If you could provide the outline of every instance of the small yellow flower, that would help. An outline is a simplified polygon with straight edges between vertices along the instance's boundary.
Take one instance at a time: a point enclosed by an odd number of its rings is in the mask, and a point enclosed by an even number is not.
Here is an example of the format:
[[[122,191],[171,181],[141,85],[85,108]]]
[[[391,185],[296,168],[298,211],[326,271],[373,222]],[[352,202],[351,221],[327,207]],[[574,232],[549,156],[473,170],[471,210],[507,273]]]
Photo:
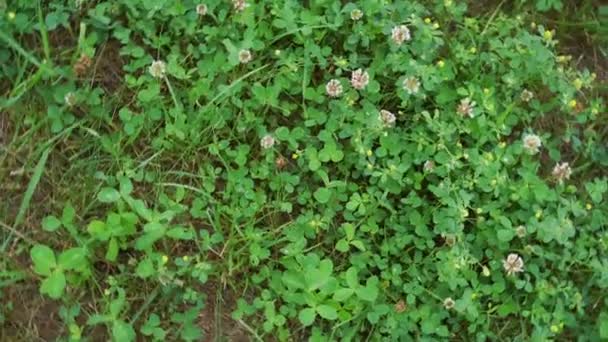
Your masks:
[[[434,29],[439,29],[440,27],[441,26],[437,23],[434,23],[433,26]]]
[[[548,41],[549,41],[553,38],[554,34],[554,31],[550,30],[545,30],[543,34],[544,39]]]
[[[588,203],[586,205],[586,209],[589,210],[591,210],[593,208],[592,204]]]
[[[490,90],[488,88],[484,88],[483,91],[485,95],[486,93],[486,95],[490,93]]]
[[[430,24],[431,23],[431,19],[427,17],[427,18],[424,19],[424,21],[426,24]]]
[[[576,89],[579,90],[581,89],[583,85],[583,81],[579,78],[577,78],[573,83]]]
[[[293,153],[291,157],[295,160],[299,158],[299,157],[298,153]]]
[[[368,149],[366,153],[368,157],[371,157],[373,153],[371,149],[369,151]]]
[[[477,51],[478,50],[474,47],[471,47],[469,50],[469,51],[471,54],[475,54]]]
[[[499,148],[501,148],[501,149],[506,147],[506,142],[502,141],[499,143]]]
[[[571,108],[575,108],[577,105],[577,101],[574,99],[573,99],[569,101],[568,106]]]
[[[16,15],[16,13],[12,11],[9,11],[7,15],[9,20],[11,20],[11,21],[15,19]]]
[[[162,259],[162,263],[165,264],[167,263],[169,259],[168,256],[164,255],[160,258]]]
[[[542,215],[542,209],[541,211],[540,209],[536,211],[535,215],[536,219],[540,219],[540,218]]]
[[[560,330],[558,326],[556,325],[551,325],[550,330],[551,328],[551,332],[556,333],[558,333]]]
[[[443,60],[439,60],[437,63],[437,65],[439,68],[443,68],[445,66],[445,62]]]
[[[182,259],[184,262],[188,262],[189,260],[189,256],[186,255],[182,257]]]

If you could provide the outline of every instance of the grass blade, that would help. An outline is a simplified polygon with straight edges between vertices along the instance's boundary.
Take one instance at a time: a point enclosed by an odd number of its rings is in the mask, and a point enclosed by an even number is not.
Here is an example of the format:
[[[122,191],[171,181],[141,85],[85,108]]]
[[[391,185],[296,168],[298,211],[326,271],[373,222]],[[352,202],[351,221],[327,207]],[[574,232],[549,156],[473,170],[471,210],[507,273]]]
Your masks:
[[[17,227],[24,221],[25,214],[29,207],[31,202],[32,197],[35,191],[42,176],[51,148],[49,146],[42,154],[34,170],[34,173],[29,183],[22,201],[17,215],[13,226]]]

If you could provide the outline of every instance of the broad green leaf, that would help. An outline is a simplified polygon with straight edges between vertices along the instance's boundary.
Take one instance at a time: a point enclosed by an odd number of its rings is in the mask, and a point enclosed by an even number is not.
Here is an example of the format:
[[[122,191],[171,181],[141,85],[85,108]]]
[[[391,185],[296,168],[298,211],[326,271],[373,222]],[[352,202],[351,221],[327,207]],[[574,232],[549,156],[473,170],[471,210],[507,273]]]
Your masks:
[[[167,236],[174,239],[183,240],[192,240],[194,237],[193,231],[190,229],[182,227],[174,227],[176,228],[169,229],[166,233]]]
[[[165,235],[165,227],[163,224],[156,222],[152,222],[144,225],[144,231],[145,231],[144,235],[137,239],[135,245],[136,249],[140,250],[144,250],[150,248],[154,243]]]
[[[499,241],[503,242],[507,242],[512,240],[515,234],[515,233],[513,229],[499,229],[497,232],[497,236]]]
[[[85,265],[87,261],[86,254],[87,254],[85,249],[81,247],[77,247],[75,248],[71,248],[61,253],[58,258],[58,263],[63,269],[67,270],[76,269]]]
[[[53,271],[51,275],[42,282],[40,289],[41,293],[49,295],[52,299],[57,299],[61,297],[64,291],[66,284],[66,279],[64,274],[61,270],[57,270]]]
[[[311,291],[318,289],[322,287],[330,280],[333,268],[333,264],[332,264],[331,260],[325,259],[320,262],[318,269],[314,269],[308,272],[306,275],[308,286],[308,290]]]
[[[30,255],[34,265],[34,270],[37,274],[41,275],[46,276],[50,275],[52,270],[56,267],[56,260],[54,252],[47,246],[43,245],[36,245],[30,250]]]
[[[340,239],[336,244],[335,248],[339,251],[345,253],[343,252],[347,252],[349,249],[349,243],[348,241],[344,239]]]
[[[329,320],[334,320],[338,318],[337,311],[332,306],[326,305],[320,305],[316,307],[317,313],[322,317]]]
[[[43,230],[47,231],[52,232],[59,228],[61,226],[61,222],[57,217],[53,216],[46,216],[42,221],[42,226]]]
[[[100,192],[98,193],[97,198],[100,202],[107,203],[111,203],[115,202],[120,198],[120,194],[117,190],[113,188],[105,187],[106,188],[102,188]]]
[[[138,265],[136,269],[136,273],[139,277],[143,278],[147,278],[149,277],[155,273],[155,269],[152,260],[149,258],[144,258],[146,259],[141,260]]]
[[[299,320],[304,326],[308,326],[312,324],[314,321],[316,317],[316,313],[314,309],[312,308],[308,308],[301,310],[298,315]]]
[[[111,262],[116,261],[116,259],[118,255],[119,248],[117,240],[115,237],[112,237],[109,242],[108,245],[107,251],[105,256],[106,260],[110,261]]]
[[[349,288],[342,288],[344,289],[339,289],[335,291],[333,295],[333,299],[337,301],[343,301],[349,298],[353,295],[355,291],[353,289]]]
[[[136,336],[133,327],[129,324],[121,320],[117,320],[113,322],[112,329],[112,335],[113,341],[118,342],[127,342],[134,341]]]
[[[320,203],[323,204],[327,203],[329,200],[331,195],[331,191],[329,189],[325,188],[320,188],[316,190],[314,194],[315,199]]]

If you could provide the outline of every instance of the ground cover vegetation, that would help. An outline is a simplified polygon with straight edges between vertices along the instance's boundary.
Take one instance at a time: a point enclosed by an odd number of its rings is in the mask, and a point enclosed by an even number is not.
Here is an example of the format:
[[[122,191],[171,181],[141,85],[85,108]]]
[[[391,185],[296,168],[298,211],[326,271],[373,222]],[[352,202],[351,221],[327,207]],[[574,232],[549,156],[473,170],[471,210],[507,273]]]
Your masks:
[[[400,341],[473,340],[537,341],[560,340],[597,341],[608,339],[608,250],[606,70],[608,7],[592,1],[532,0],[472,2],[463,1],[211,0],[115,0],[0,0],[0,339],[8,341]]]

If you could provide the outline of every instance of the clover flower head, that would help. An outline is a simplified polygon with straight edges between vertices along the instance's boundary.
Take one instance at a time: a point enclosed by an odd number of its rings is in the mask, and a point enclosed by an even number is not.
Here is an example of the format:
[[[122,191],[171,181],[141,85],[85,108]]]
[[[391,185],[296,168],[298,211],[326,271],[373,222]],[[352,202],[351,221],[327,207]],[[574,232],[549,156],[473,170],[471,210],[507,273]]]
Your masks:
[[[260,142],[260,146],[264,149],[268,149],[272,148],[275,144],[275,140],[273,136],[269,134],[267,134],[261,138]]]
[[[448,297],[444,299],[443,304],[445,308],[449,310],[455,307],[455,301],[450,297]]]
[[[156,60],[154,61],[153,61],[149,68],[149,72],[153,77],[158,78],[162,78],[165,76],[166,72],[166,63],[160,60]]]
[[[199,16],[204,16],[207,14],[208,10],[208,8],[206,4],[200,4],[196,6],[196,11]]]
[[[331,79],[326,85],[326,93],[331,97],[338,97],[342,94],[343,90],[343,88],[340,81],[336,79]]]
[[[539,136],[534,134],[525,134],[523,137],[523,145],[526,150],[531,154],[534,154],[538,153],[540,148],[542,144],[542,142]]]
[[[360,90],[364,89],[368,84],[369,82],[369,76],[367,72],[368,71],[364,71],[361,69],[357,69],[352,73],[351,78],[351,83],[354,88]]]
[[[396,116],[391,112],[387,110],[382,109],[379,114],[379,118],[383,124],[387,127],[391,127],[395,124],[396,120]]]
[[[239,51],[238,58],[239,56],[239,62],[242,64],[246,64],[250,62],[253,58],[252,53],[247,49],[242,49],[244,50]]]
[[[435,167],[435,165],[434,161],[430,160],[427,160],[423,165],[423,171],[428,172],[432,171]]]
[[[391,31],[391,38],[396,45],[401,45],[404,43],[403,42],[411,40],[411,36],[410,31],[406,25],[398,25],[400,26],[395,26]]]
[[[476,104],[476,103],[469,98],[465,98],[460,101],[460,103],[457,108],[457,112],[462,116],[472,118],[474,115],[473,110]]]
[[[562,182],[570,177],[572,172],[571,167],[570,167],[568,162],[558,162],[554,167],[552,171],[552,175],[559,181],[557,182]]]
[[[76,105],[77,101],[76,95],[72,92],[68,92],[64,97],[64,101],[65,103],[68,107],[72,107]]]
[[[520,238],[526,237],[525,236],[527,232],[526,227],[522,225],[518,226],[517,226],[515,230],[516,231],[516,235]]]
[[[233,7],[235,11],[240,12],[244,11],[250,5],[244,0],[232,0]]]
[[[520,96],[521,100],[525,102],[528,102],[532,100],[534,96],[534,94],[530,91],[526,89],[525,89],[521,92]]]
[[[512,274],[523,272],[524,264],[523,260],[519,255],[515,253],[510,253],[507,257],[503,262],[503,267],[508,275],[514,275]]]
[[[357,9],[353,9],[350,13],[351,18],[353,21],[357,21],[361,19],[363,17],[363,13],[361,10]]]
[[[404,79],[403,83],[403,87],[407,92],[408,94],[413,95],[417,93],[418,93],[420,87],[420,83],[418,79],[415,77],[408,77]]]

